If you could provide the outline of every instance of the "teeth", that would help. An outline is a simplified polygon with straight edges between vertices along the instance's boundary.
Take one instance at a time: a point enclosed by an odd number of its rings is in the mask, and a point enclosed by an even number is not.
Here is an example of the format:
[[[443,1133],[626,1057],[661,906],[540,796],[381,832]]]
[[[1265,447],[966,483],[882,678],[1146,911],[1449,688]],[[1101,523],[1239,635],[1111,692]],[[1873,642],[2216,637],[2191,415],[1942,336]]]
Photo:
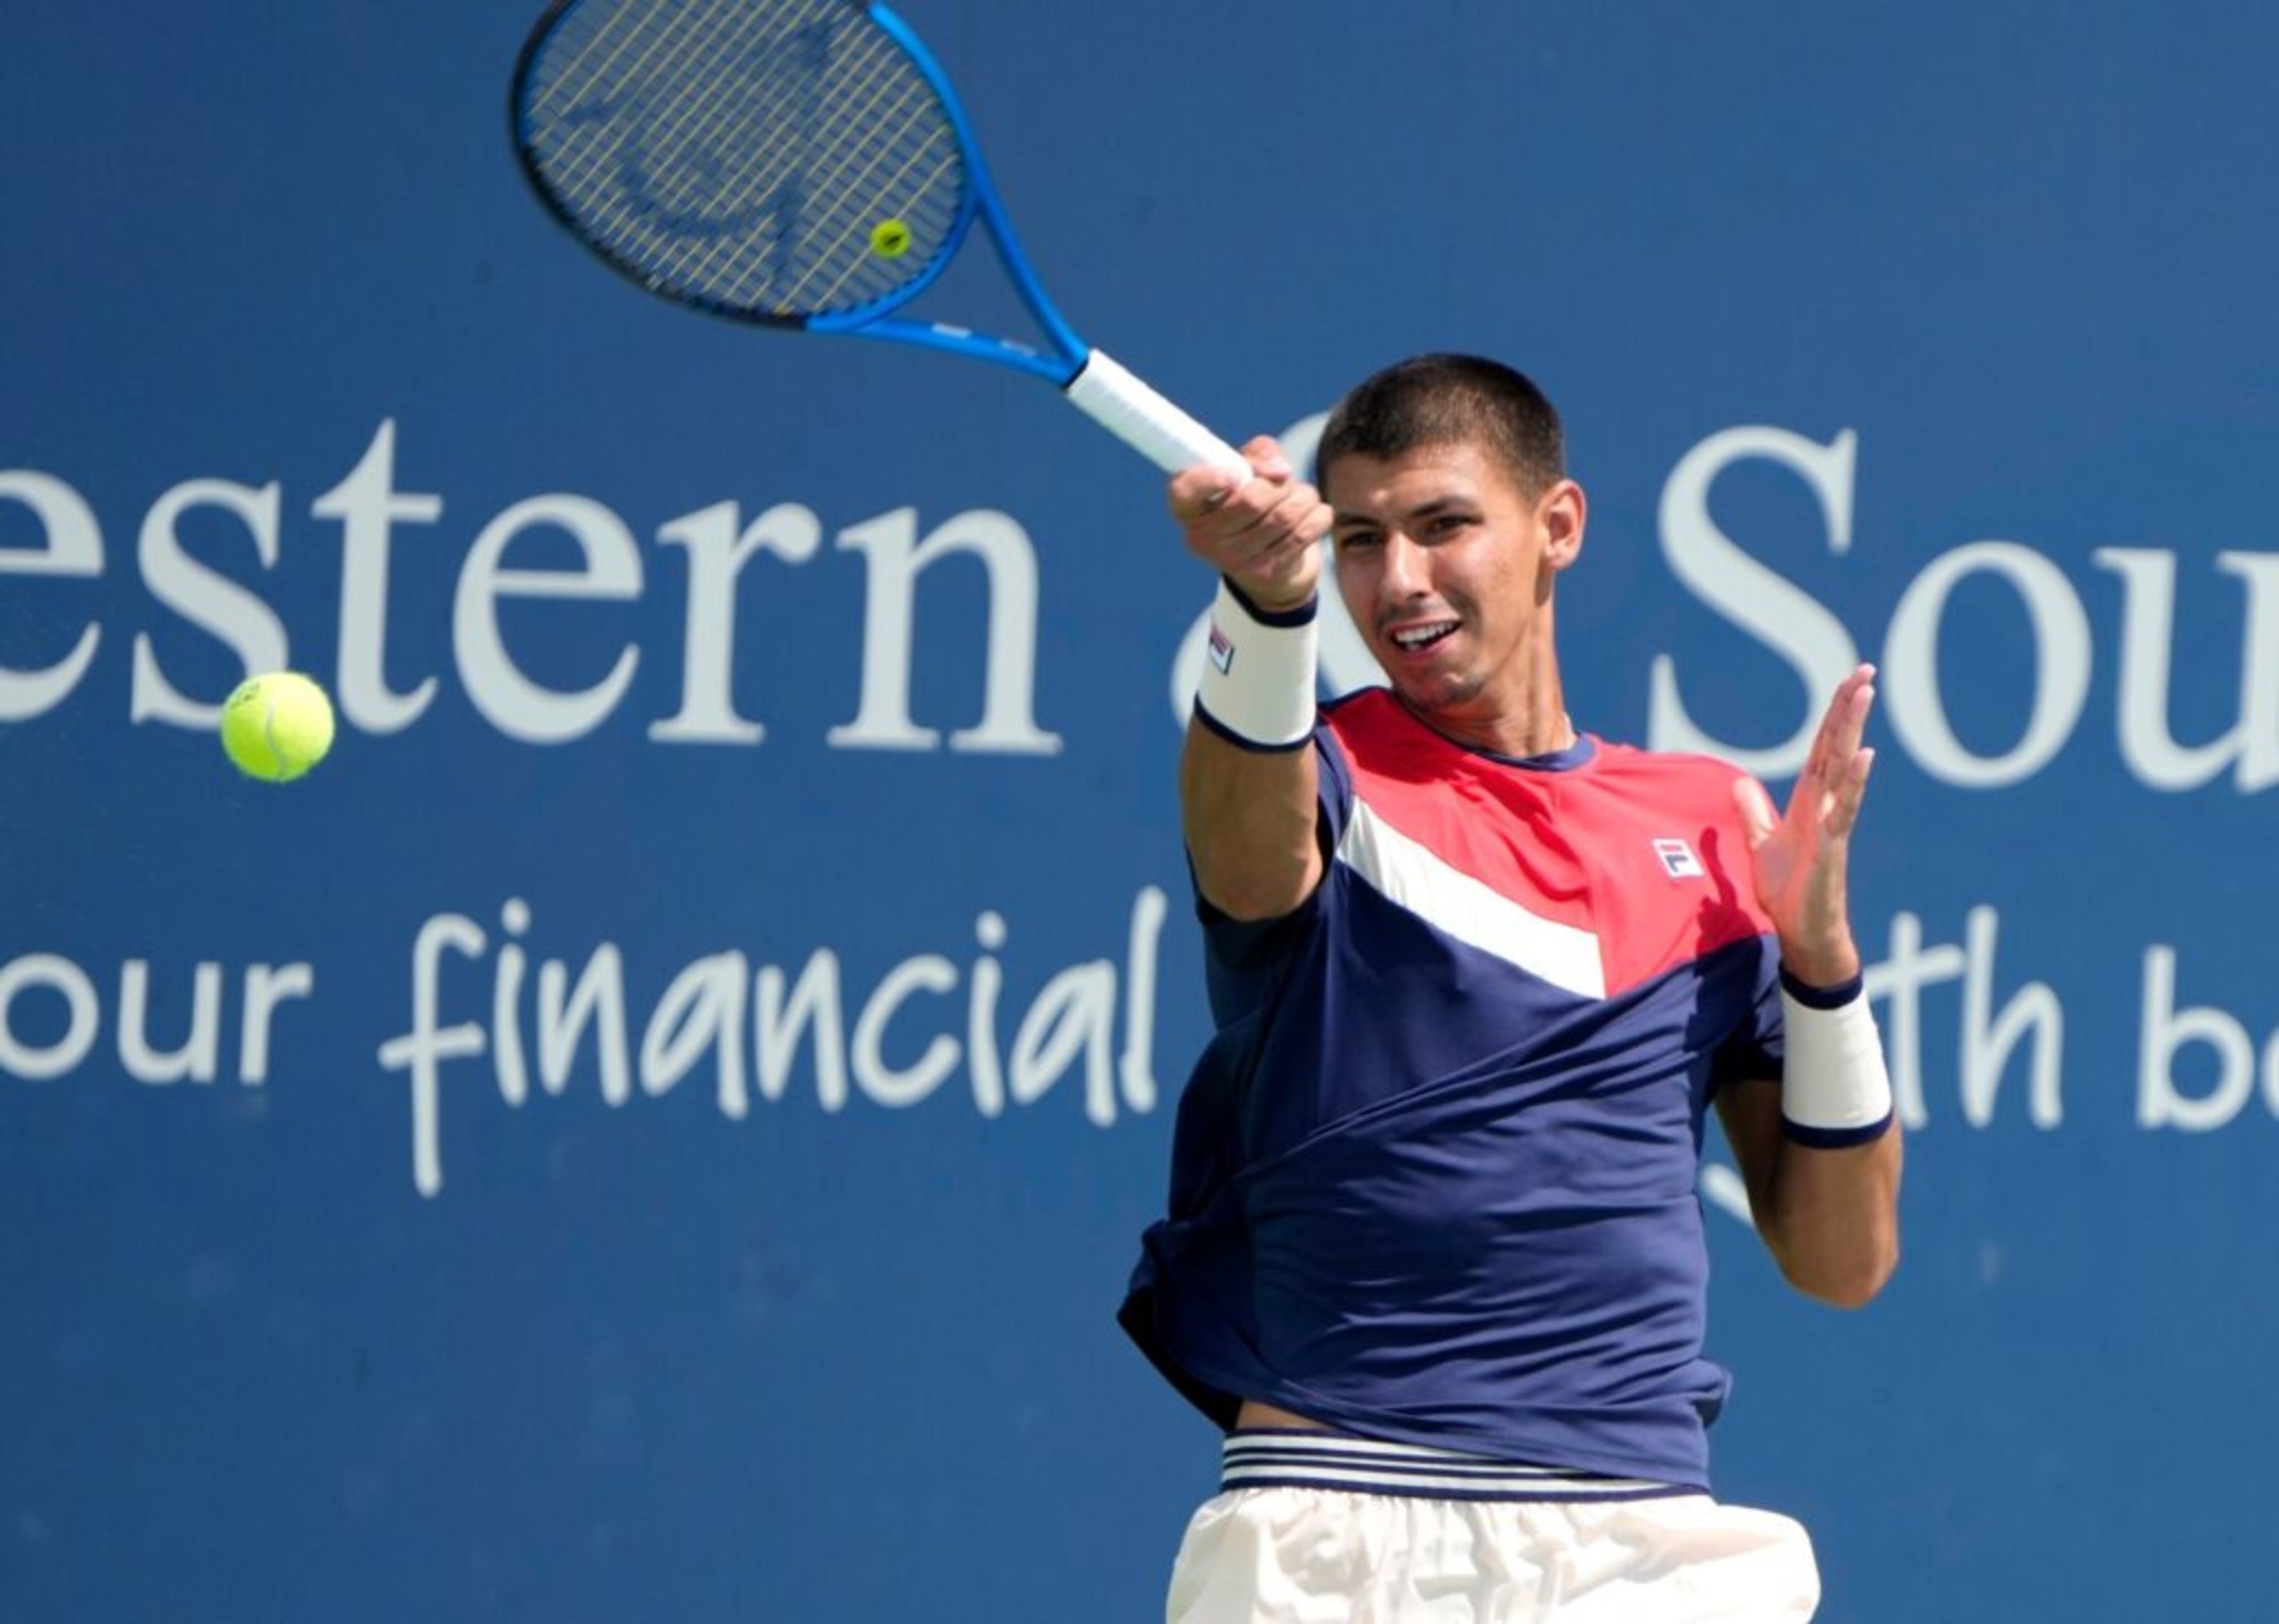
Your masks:
[[[1408,629],[1393,633],[1394,641],[1404,649],[1416,649],[1436,641],[1453,631],[1456,623],[1452,622],[1443,622],[1422,627]]]

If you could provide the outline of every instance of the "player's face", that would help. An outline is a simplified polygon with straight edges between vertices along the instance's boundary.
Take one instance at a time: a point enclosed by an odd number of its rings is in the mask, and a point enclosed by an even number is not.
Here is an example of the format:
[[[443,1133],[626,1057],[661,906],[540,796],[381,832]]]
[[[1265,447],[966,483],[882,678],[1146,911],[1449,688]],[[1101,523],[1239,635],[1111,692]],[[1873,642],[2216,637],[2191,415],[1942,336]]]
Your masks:
[[[1580,488],[1562,479],[1531,499],[1493,454],[1469,441],[1425,447],[1389,459],[1346,456],[1330,465],[1323,494],[1333,509],[1337,581],[1350,616],[1397,693],[1418,712],[1453,723],[1492,723],[1522,711],[1540,683],[1555,682],[1551,634],[1552,581],[1580,548],[1583,512]]]

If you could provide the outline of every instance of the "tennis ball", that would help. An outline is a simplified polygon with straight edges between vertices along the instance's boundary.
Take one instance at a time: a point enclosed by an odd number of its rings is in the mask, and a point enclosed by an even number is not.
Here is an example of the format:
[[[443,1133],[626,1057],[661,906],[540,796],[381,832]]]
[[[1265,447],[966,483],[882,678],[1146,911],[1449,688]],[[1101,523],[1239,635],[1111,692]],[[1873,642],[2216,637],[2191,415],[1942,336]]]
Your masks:
[[[259,674],[243,681],[224,704],[220,728],[222,745],[231,760],[248,776],[269,782],[288,782],[304,775],[325,756],[333,741],[335,728],[333,709],[325,691],[308,676],[290,671]]]
[[[870,241],[872,251],[882,258],[898,258],[907,252],[912,246],[913,233],[907,223],[901,219],[891,217],[881,221],[871,231]]]

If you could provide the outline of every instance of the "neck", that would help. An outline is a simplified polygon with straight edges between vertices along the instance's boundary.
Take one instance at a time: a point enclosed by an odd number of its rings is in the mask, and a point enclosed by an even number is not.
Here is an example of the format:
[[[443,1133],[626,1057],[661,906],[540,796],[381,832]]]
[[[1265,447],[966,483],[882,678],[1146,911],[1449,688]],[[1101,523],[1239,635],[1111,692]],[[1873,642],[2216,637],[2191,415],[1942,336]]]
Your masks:
[[[1458,714],[1424,709],[1396,694],[1418,719],[1442,735],[1469,747],[1496,755],[1522,759],[1549,755],[1573,746],[1580,736],[1554,694],[1547,711],[1521,714]]]
[[[1470,694],[1436,704],[1400,694],[1403,704],[1421,721],[1443,735],[1469,747],[1506,756],[1527,759],[1573,746],[1578,736],[1566,710],[1557,662],[1547,631],[1499,674]]]

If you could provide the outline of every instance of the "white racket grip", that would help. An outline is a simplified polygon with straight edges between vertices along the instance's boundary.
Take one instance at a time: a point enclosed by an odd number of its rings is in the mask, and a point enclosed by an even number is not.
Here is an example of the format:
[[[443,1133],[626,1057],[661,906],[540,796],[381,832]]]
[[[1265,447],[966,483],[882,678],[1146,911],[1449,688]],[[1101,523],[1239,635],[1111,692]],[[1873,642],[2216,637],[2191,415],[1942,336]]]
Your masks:
[[[1253,471],[1240,453],[1098,348],[1092,349],[1087,363],[1063,391],[1075,406],[1168,473],[1175,474],[1198,464],[1211,464],[1246,482]]]

